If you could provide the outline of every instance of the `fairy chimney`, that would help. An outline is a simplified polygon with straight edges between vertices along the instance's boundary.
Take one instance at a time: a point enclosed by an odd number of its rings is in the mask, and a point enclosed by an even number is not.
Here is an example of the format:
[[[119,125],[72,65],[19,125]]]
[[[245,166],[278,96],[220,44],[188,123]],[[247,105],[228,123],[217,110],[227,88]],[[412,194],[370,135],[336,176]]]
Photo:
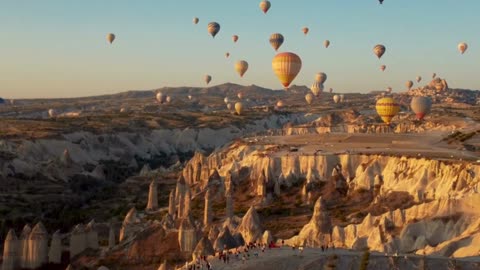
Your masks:
[[[151,181],[151,182],[149,186],[148,200],[146,210],[153,211],[157,210],[158,208],[158,203],[157,186],[157,182],[155,178]]]

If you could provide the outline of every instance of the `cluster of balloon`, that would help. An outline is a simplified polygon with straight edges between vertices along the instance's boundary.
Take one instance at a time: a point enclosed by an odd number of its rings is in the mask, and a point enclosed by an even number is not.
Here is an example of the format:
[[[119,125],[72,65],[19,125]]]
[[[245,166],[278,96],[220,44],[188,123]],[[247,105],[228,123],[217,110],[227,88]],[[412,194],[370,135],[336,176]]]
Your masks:
[[[300,71],[302,66],[302,62],[299,56],[293,53],[289,52],[283,52],[285,53],[280,53],[276,55],[273,59],[272,64],[272,68],[274,72],[280,81],[283,86],[287,89],[296,77]]]
[[[310,89],[313,94],[317,97],[319,97],[321,93],[322,93],[324,88],[322,84],[318,81],[315,81],[312,85]]]
[[[243,111],[243,106],[242,102],[239,102],[235,103],[235,110],[238,115],[242,115]]]
[[[209,84],[212,79],[213,78],[209,75],[205,75],[205,78],[204,78],[207,85]]]
[[[220,25],[216,22],[210,22],[207,29],[209,34],[214,38],[215,38],[215,36],[219,33],[220,29]]]
[[[264,13],[265,14],[267,13],[271,6],[271,3],[269,1],[265,0],[264,0],[262,1],[261,1],[259,6],[260,8]]]
[[[308,105],[310,105],[313,101],[314,97],[311,93],[307,93],[309,94],[306,94],[305,99]]]
[[[107,40],[111,45],[115,39],[116,36],[112,33],[108,33],[106,37]]]
[[[269,41],[271,45],[274,49],[276,52],[280,48],[284,41],[284,38],[282,34],[278,33],[275,33],[271,35]]]
[[[235,69],[240,76],[242,78],[248,69],[248,63],[246,61],[242,60],[235,63]]]
[[[458,45],[458,49],[462,55],[463,54],[464,54],[468,48],[468,47],[467,43],[463,42],[459,44]]]
[[[376,109],[377,113],[386,124],[390,124],[393,117],[397,115],[400,109],[400,108],[399,104],[395,102],[395,100],[391,97],[385,97],[380,99],[379,99],[376,104]]]
[[[416,115],[417,120],[422,120],[430,111],[431,110],[432,102],[430,98],[429,97],[419,96],[415,96],[417,97],[413,97],[410,106],[412,110]]]

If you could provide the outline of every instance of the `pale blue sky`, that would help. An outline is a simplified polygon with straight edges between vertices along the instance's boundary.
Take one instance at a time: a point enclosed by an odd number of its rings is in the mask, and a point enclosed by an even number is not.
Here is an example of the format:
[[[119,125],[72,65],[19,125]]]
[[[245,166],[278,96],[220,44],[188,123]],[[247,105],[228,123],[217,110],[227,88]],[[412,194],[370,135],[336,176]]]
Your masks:
[[[325,71],[329,77],[324,87],[341,92],[365,92],[390,86],[396,91],[404,90],[405,80],[414,80],[418,74],[429,80],[433,72],[447,79],[451,87],[479,89],[480,52],[477,48],[480,43],[480,0],[386,0],[382,6],[375,0],[271,0],[272,7],[266,16],[259,10],[259,0],[81,0],[0,0],[0,96],[5,98],[68,97],[106,94],[129,90],[151,89],[167,86],[204,86],[203,77],[209,73],[213,78],[211,85],[229,82],[247,85],[254,84],[275,89],[282,88],[271,68],[271,61],[275,53],[268,42],[271,33],[280,32],[285,36],[285,42],[279,51],[295,51],[303,60],[303,69],[293,84],[310,85],[316,72]],[[232,67],[237,59],[249,61],[250,68],[242,80]],[[214,20],[222,25],[220,32],[214,40],[207,34],[207,23]],[[373,54],[372,49],[379,42],[387,47],[386,53],[380,61]],[[457,43],[466,41],[470,47],[463,57],[457,52]],[[105,35],[110,32],[116,33],[117,38],[112,46],[106,43]],[[305,37],[301,31],[302,26],[310,27],[310,33]],[[332,41],[329,49],[322,48],[324,39]],[[234,44],[231,40],[233,33],[240,36],[238,43]],[[201,20],[197,26],[191,23],[195,15]],[[388,65],[384,74],[378,70],[381,64]],[[224,53],[231,52],[231,59],[225,59]]]

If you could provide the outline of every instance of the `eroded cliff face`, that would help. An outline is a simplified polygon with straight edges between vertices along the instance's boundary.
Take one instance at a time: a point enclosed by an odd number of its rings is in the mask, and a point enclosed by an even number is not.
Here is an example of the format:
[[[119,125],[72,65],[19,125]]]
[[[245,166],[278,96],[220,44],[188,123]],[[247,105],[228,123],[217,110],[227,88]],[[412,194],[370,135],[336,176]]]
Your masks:
[[[251,195],[269,198],[281,195],[295,185],[304,185],[331,181],[333,175],[341,175],[347,180],[349,193],[357,191],[371,193],[373,204],[388,196],[394,196],[398,193],[406,194],[414,200],[403,208],[367,216],[359,220],[347,216],[347,224],[334,225],[330,236],[323,235],[309,242],[311,229],[303,228],[308,235],[299,234],[286,242],[297,245],[308,244],[314,245],[329,244],[348,248],[361,249],[366,247],[383,252],[414,252],[458,257],[478,255],[478,251],[471,247],[471,243],[476,243],[480,237],[480,203],[480,196],[477,191],[480,187],[480,166],[473,163],[452,160],[448,161],[397,156],[333,154],[323,154],[313,155],[300,152],[284,154],[275,154],[278,148],[272,145],[253,145],[237,142],[218,150],[207,157],[197,153],[182,171],[186,181],[201,191],[208,181],[208,172],[216,170],[224,182],[230,182],[234,185],[251,185]],[[312,192],[305,189],[304,193]],[[264,203],[265,199],[257,202]]]

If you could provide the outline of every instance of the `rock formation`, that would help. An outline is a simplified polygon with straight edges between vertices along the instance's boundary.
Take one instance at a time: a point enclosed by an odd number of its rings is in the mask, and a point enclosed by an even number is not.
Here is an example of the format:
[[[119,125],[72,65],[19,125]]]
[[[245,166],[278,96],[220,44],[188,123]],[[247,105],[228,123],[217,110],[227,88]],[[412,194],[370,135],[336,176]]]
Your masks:
[[[20,263],[20,267],[23,268],[28,268],[30,264],[29,263],[29,252],[30,254],[28,240],[31,232],[31,228],[28,224],[26,225],[25,225],[20,236],[19,243]]]
[[[18,252],[19,243],[14,231],[11,229],[8,233],[5,239],[4,244],[2,270],[14,270],[18,268],[20,260]]]
[[[190,215],[191,205],[191,191],[189,186],[187,185],[185,189],[185,193],[183,199],[184,199],[183,208],[183,213],[182,217],[184,218],[189,216]]]
[[[205,199],[204,218],[204,225],[206,229],[211,223],[212,221],[213,216],[212,218],[211,194],[211,190],[209,189],[208,188],[205,194]]]
[[[262,243],[267,245],[269,244],[273,241],[273,237],[271,232],[268,230],[267,230],[263,233],[262,238],[261,244]]]
[[[28,239],[28,246],[29,252],[28,261],[30,269],[35,269],[42,266],[48,262],[48,234],[45,228],[41,222],[39,222],[33,228]]]
[[[330,237],[330,233],[332,232],[332,228],[331,221],[329,215],[326,210],[325,203],[320,196],[316,202],[314,208],[313,215],[309,223],[304,226],[296,238],[295,241],[297,245],[301,245],[306,242],[310,245],[317,247],[326,243],[323,240]]]
[[[184,217],[184,211],[185,197],[187,186],[185,182],[185,179],[182,174],[177,181],[175,192],[175,204],[177,207],[176,212],[176,216],[179,220],[180,219]]]
[[[164,262],[159,266],[158,270],[167,270],[167,264],[168,263]]]
[[[173,216],[171,216],[168,212],[162,219],[160,223],[165,230],[173,229],[175,226],[175,222]]]
[[[138,222],[137,212],[135,208],[134,207],[130,209],[130,210],[125,217],[124,221],[123,221],[119,236],[119,242],[121,242],[131,236],[134,231],[136,230],[136,226],[135,226]]]
[[[243,218],[238,228],[237,229],[238,232],[240,232],[243,238],[246,243],[254,242],[260,239],[262,235],[263,231],[259,216],[254,207],[252,206],[251,206]]]
[[[233,218],[234,214],[233,205],[233,198],[231,192],[227,191],[226,198],[226,218],[229,219]]]
[[[207,236],[203,236],[196,246],[192,254],[193,259],[194,261],[198,258],[200,258],[204,256],[208,256],[216,254],[215,253],[214,249],[210,241]]]
[[[231,249],[236,247],[239,246],[234,238],[231,233],[228,227],[224,227],[222,232],[220,233],[215,241],[213,246],[214,250],[219,250],[221,251],[225,249]]]
[[[66,268],[65,270],[74,270],[74,269],[71,265],[70,263]]]
[[[182,220],[180,224],[178,235],[178,240],[181,252],[192,252],[196,246],[197,242],[197,231],[195,226],[193,222],[190,217],[189,217],[182,219]]]
[[[140,172],[139,173],[140,176],[144,176],[144,177],[149,175],[151,171],[151,169],[149,165],[150,164],[145,164],[142,168]]]
[[[211,226],[208,234],[208,239],[212,242],[210,243],[214,243],[220,233],[220,232],[217,226]]]
[[[85,230],[86,234],[87,244],[87,248],[94,249],[92,250],[97,250],[99,247],[98,234],[95,228],[95,224],[94,220],[91,220],[87,225]]]
[[[157,182],[155,178],[151,181],[151,182],[149,186],[148,200],[146,208],[146,210],[153,211],[157,210],[158,209],[158,205],[157,186]]]
[[[48,262],[51,263],[56,264],[60,264],[61,262],[62,249],[62,245],[61,240],[62,242],[61,236],[59,231],[56,231],[52,236],[52,238],[48,254]]]
[[[72,160],[69,152],[66,148],[60,158],[60,162],[63,166],[68,167],[69,167],[73,164],[73,160]]]
[[[87,236],[85,230],[85,228],[83,224],[79,224],[74,227],[74,228],[71,233],[70,238],[70,258],[72,258],[86,250],[88,246],[87,240]]]

